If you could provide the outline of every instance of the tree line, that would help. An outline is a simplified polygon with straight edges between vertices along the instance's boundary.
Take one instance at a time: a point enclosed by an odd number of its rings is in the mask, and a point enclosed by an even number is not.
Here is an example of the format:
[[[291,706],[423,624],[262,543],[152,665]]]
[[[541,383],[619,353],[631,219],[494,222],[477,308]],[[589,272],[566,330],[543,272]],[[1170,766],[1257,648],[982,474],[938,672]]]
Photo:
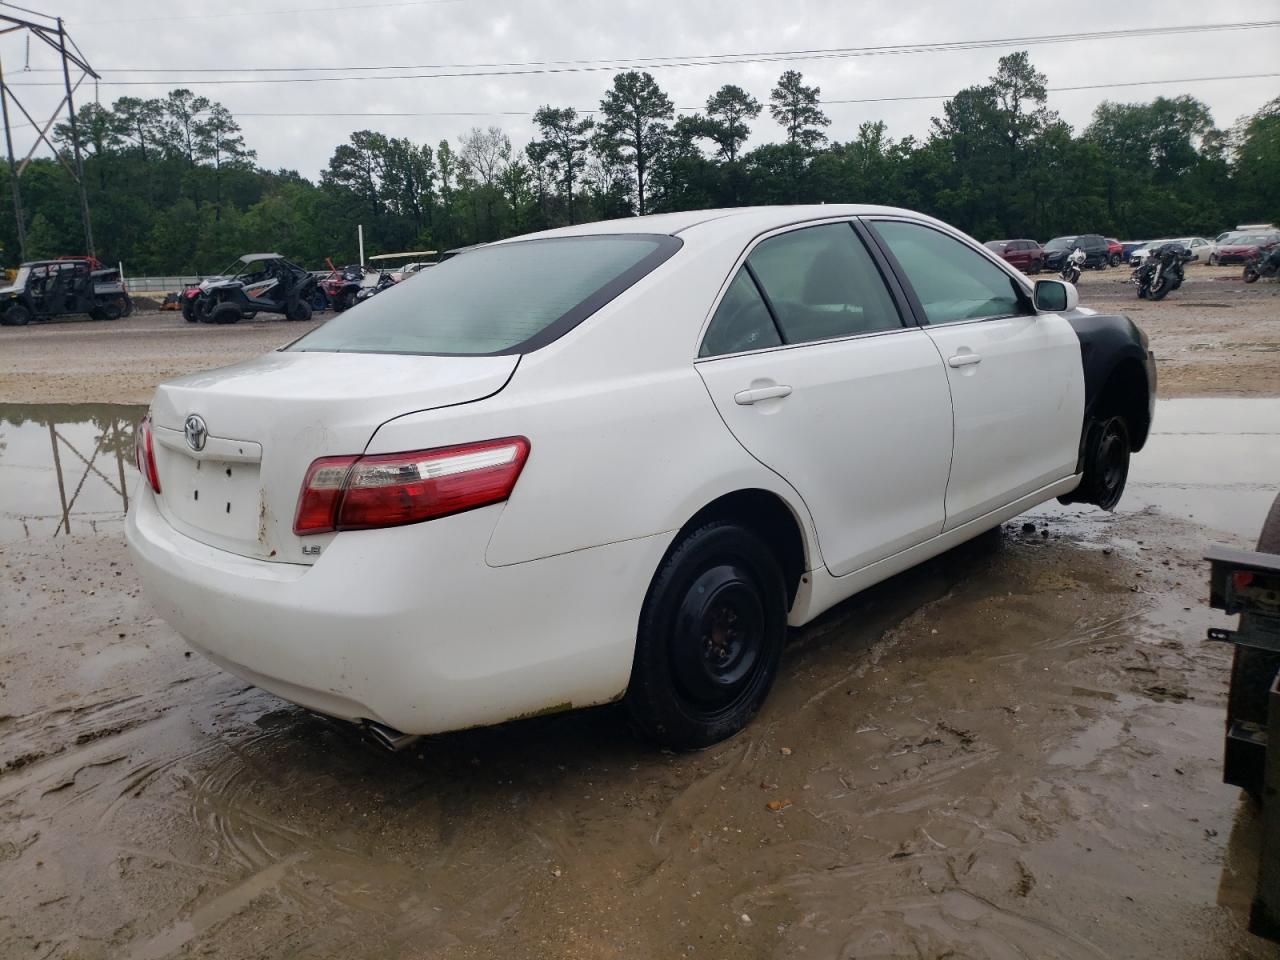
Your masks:
[[[263,170],[230,110],[182,88],[158,99],[120,98],[109,107],[92,104],[80,108],[77,127],[99,256],[134,275],[212,272],[246,251],[273,250],[308,266],[356,259],[355,224],[364,224],[367,252],[457,247],[565,224],[639,214],[751,204],[865,202],[907,207],[935,215],[982,239],[1097,232],[1129,238],[1212,233],[1241,221],[1280,220],[1280,96],[1228,129],[1217,128],[1206,105],[1192,96],[1158,97],[1146,103],[1100,103],[1087,127],[1077,134],[1047,104],[1046,80],[1023,51],[1002,57],[988,82],[966,88],[944,103],[926,136],[894,139],[883,121],[863,122],[850,141],[832,140],[819,89],[794,69],[781,73],[765,104],[737,85],[725,84],[708,97],[703,110],[678,116],[671,99],[648,72],[617,73],[593,115],[545,104],[533,116],[536,137],[519,149],[500,127],[477,128],[433,145],[359,129],[336,148],[316,183],[289,169]],[[84,244],[74,183],[61,163],[49,158],[33,161],[21,179],[29,259],[81,252]],[[19,259],[13,207],[3,203],[0,228],[6,266]],[[782,134],[775,141],[746,146],[766,113]],[[60,123],[54,140],[69,157],[73,132]]]

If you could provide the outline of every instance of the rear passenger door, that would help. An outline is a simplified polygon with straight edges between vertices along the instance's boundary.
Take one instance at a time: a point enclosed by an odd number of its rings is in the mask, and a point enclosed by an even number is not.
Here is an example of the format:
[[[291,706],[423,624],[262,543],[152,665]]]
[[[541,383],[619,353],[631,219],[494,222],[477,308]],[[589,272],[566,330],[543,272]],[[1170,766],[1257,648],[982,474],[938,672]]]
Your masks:
[[[787,480],[802,496],[814,520],[823,560],[833,575],[841,576],[939,534],[944,518],[944,498],[951,455],[951,414],[946,375],[929,336],[910,321],[900,292],[891,292],[882,255],[864,242],[848,220],[788,229],[759,240],[736,269],[714,310],[703,337],[695,365],[728,428],[754,457]]]
[[[928,224],[884,217],[869,223],[907,284],[913,308],[936,347],[949,380],[954,420],[954,448],[946,496],[946,529],[957,527],[1075,473],[1084,406],[1083,367],[1079,340],[1066,318],[1052,314],[1035,314],[1023,289],[1009,272],[963,240]]]

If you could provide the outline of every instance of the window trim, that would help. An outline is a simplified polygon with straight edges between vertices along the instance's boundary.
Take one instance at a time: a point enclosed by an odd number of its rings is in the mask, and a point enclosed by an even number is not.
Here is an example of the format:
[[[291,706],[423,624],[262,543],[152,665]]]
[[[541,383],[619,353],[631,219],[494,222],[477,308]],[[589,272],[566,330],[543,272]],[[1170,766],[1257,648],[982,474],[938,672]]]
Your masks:
[[[875,243],[870,241],[859,228],[858,218],[852,214],[790,223],[769,228],[751,238],[730,269],[700,326],[693,347],[693,363],[702,363],[775,351],[789,350],[900,333],[918,328],[910,303],[903,295],[896,277]],[[865,248],[881,278],[899,316],[900,327],[817,340],[809,340],[791,343],[787,341],[768,294],[747,262],[752,252],[765,240],[804,229],[833,224],[847,224]],[[741,269],[747,270],[770,315],[781,343],[739,352],[700,356],[699,352],[710,326],[731,284]]]
[[[923,328],[934,327],[940,328],[987,322],[993,320],[1036,316],[1034,312],[999,313],[940,324],[931,324],[923,306],[903,267],[874,226],[877,222],[901,222],[932,230],[952,239],[983,257],[995,266],[1022,289],[1029,302],[1033,302],[1033,287],[1004,260],[986,248],[960,233],[943,225],[905,216],[883,215],[872,215],[857,218],[862,222],[898,278],[907,296],[918,325]]]
[[[621,231],[614,233],[593,233],[523,239],[485,245],[492,247],[512,247],[525,244],[554,244],[569,241],[615,239],[640,239],[656,241],[654,249],[640,260],[541,330],[524,340],[503,349],[482,353],[458,353],[380,350],[309,350],[295,347],[314,330],[280,347],[278,351],[332,353],[355,353],[379,355],[428,356],[459,358],[509,356],[519,356],[536,351],[560,339],[661,266],[684,246],[684,240],[672,234]]]

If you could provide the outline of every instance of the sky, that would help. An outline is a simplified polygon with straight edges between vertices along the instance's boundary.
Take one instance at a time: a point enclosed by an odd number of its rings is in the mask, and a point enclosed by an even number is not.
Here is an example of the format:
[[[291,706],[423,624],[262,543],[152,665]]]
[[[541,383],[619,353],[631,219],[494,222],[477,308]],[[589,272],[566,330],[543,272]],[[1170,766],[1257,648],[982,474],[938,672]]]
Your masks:
[[[106,106],[119,96],[159,96],[180,85],[223,103],[236,115],[262,167],[294,169],[314,179],[349,133],[362,127],[433,144],[444,138],[455,140],[472,126],[501,125],[518,149],[534,135],[531,113],[543,104],[595,109],[617,66],[637,65],[636,58],[705,58],[712,55],[998,40],[1069,33],[1280,20],[1280,0],[1226,6],[1181,0],[1160,4],[1083,0],[1062,4],[914,0],[874,3],[833,0],[377,0],[110,0],[15,0],[21,7],[64,18],[70,35],[102,78],[96,89],[88,80],[76,94],[78,104],[97,99]],[[1226,127],[1280,93],[1280,26],[1239,30],[1034,44],[1018,43],[975,49],[649,68],[678,107],[699,108],[722,83],[737,83],[764,102],[782,70],[799,69],[826,101],[946,95],[989,78],[1000,55],[1024,48],[1048,79],[1050,107],[1079,131],[1102,100],[1132,102],[1189,93],[1207,102],[1218,125]],[[57,56],[33,43],[29,57],[20,35],[0,36],[0,59],[7,81],[37,120],[44,121],[60,95]],[[831,139],[851,140],[862,121],[885,120],[891,137],[925,136],[942,99],[826,104]],[[558,65],[554,71],[477,77],[474,65],[583,60],[606,63]],[[752,144],[778,139],[781,131],[765,112],[754,125]],[[364,77],[333,82],[210,83],[216,81],[336,77]],[[1154,80],[1180,81],[1106,89],[1052,90],[1056,88]],[[15,128],[15,149],[21,156],[35,137],[31,127]],[[1270,73],[1274,76],[1239,80],[1188,79]],[[340,113],[355,116],[249,116],[253,114]],[[472,74],[467,76],[382,79],[407,74]],[[0,12],[27,15],[0,4]],[[1051,16],[1015,16],[1038,10]],[[381,117],[377,113],[431,114]]]

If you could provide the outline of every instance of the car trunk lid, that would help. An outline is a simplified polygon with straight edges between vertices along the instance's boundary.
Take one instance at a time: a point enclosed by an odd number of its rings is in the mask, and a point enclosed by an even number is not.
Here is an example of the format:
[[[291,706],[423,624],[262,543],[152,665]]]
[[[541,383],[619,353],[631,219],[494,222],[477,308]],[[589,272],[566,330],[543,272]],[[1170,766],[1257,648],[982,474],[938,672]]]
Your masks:
[[[318,457],[361,453],[380,424],[404,414],[477,401],[497,393],[506,385],[518,362],[518,356],[448,357],[279,351],[241,364],[186,376],[160,385],[151,408],[162,512],[178,531],[213,547],[266,560],[312,563],[331,534],[300,538],[292,532],[294,514],[306,468]]]

